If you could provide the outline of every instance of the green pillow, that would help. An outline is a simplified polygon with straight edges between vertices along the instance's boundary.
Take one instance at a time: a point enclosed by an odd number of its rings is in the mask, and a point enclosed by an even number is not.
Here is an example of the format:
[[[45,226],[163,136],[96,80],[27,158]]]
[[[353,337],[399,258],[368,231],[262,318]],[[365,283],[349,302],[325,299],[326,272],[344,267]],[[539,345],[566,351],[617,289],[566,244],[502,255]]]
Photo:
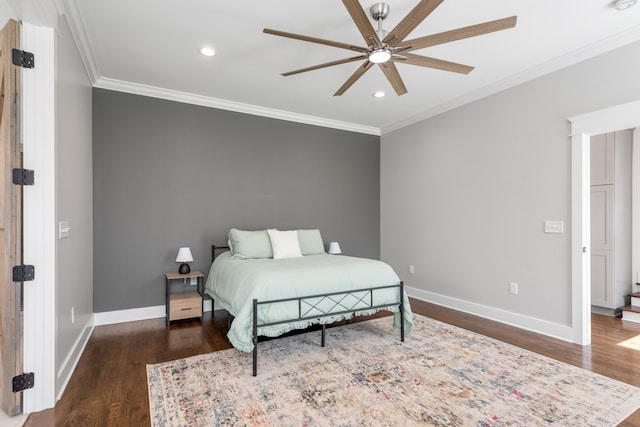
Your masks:
[[[319,229],[313,229],[311,230],[297,230],[299,244],[301,249],[302,255],[310,255],[321,254],[325,253],[323,241]]]
[[[233,257],[239,259],[266,258],[272,258],[273,255],[270,238],[266,230],[253,231],[249,231],[234,229],[230,229],[228,236]]]

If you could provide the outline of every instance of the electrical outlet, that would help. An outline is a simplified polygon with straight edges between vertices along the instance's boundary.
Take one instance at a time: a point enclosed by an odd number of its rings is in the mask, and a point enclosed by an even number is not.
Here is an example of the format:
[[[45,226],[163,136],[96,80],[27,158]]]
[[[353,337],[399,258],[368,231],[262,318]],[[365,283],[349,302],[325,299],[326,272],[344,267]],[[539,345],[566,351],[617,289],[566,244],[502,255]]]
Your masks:
[[[414,273],[414,267],[413,265],[409,265],[408,268],[408,270],[409,274],[413,275]]]
[[[197,285],[198,279],[199,278],[193,277],[191,278],[190,279],[190,285],[194,285],[193,286]]]
[[[75,306],[72,306],[71,309],[71,323],[74,324],[75,322]]]
[[[511,282],[509,283],[510,287],[510,293],[514,295],[517,295],[518,293],[518,283],[514,282]]]

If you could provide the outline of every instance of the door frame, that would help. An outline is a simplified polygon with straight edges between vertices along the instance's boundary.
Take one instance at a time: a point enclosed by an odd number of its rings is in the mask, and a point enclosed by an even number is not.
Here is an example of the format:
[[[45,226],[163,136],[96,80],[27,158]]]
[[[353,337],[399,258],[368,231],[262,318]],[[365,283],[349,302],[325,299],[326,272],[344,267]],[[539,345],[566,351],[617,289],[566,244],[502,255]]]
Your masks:
[[[591,300],[590,277],[590,153],[590,136],[599,134],[640,127],[640,100],[571,117],[567,120],[571,121],[572,183],[571,217],[572,221],[571,253],[572,263],[572,329],[574,342],[585,346],[591,344]]]
[[[23,158],[24,168],[35,170],[35,185],[24,188],[24,236],[23,240],[24,262],[36,266],[35,279],[24,286],[24,370],[35,374],[34,388],[23,391],[23,412],[28,413],[54,407],[56,400],[57,365],[56,356],[56,338],[57,274],[56,265],[55,142],[55,29],[21,22],[21,48],[35,54],[35,69],[22,69],[22,120]]]

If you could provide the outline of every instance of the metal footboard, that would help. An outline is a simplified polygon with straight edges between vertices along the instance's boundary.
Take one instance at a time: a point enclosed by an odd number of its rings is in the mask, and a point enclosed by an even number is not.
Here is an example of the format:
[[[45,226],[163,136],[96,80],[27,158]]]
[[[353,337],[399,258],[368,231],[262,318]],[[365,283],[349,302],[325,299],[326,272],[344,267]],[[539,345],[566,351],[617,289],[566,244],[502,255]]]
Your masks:
[[[253,376],[257,376],[257,353],[259,328],[269,326],[301,321],[316,320],[325,317],[348,314],[355,315],[363,311],[398,306],[400,315],[400,329],[401,341],[404,342],[405,335],[404,326],[404,286],[402,281],[397,284],[338,292],[264,301],[253,300],[253,323],[252,338],[254,347],[253,352]],[[258,323],[258,307],[264,305],[297,302],[298,308],[298,316],[271,322]],[[398,288],[399,300],[394,302],[374,305],[374,292],[393,288]],[[321,347],[325,347],[325,336],[326,324],[322,324]],[[328,309],[320,306],[324,306],[329,305]]]

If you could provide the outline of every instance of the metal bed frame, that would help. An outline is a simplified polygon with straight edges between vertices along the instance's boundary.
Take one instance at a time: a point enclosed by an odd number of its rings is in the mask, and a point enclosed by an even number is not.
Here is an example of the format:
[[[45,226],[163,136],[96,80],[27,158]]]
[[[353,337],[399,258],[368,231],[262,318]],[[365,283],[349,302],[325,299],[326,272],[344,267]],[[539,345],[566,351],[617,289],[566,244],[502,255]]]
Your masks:
[[[354,316],[363,311],[393,307],[398,306],[400,315],[400,338],[403,343],[405,339],[404,320],[404,286],[402,281],[396,284],[345,291],[280,299],[260,301],[253,299],[253,314],[252,339],[254,347],[253,352],[253,377],[257,376],[257,356],[258,332],[260,327],[264,327],[301,321],[316,320],[325,317],[348,314]],[[291,318],[272,322],[258,323],[258,307],[263,305],[284,303],[298,301],[298,315]],[[398,287],[398,300],[390,303],[374,305],[374,292]],[[326,323],[321,323],[321,346],[325,348],[326,336]],[[218,246],[212,245],[212,263],[215,258],[217,250],[223,251],[228,250],[229,246]],[[329,309],[324,309],[319,306],[328,303]],[[353,301],[348,304],[347,300]]]

